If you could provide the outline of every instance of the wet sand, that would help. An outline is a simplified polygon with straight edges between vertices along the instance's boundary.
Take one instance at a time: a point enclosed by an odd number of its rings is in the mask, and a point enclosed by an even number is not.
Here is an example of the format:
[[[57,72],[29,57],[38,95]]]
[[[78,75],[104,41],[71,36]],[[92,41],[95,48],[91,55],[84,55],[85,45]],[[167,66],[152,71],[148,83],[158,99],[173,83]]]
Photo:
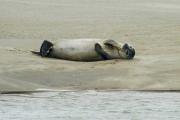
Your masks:
[[[117,89],[140,90],[180,90],[180,33],[180,1],[176,0],[171,1],[167,0],[154,0],[150,1],[146,0],[110,0],[80,0],[76,1],[72,0],[32,0],[28,1],[24,0],[0,0],[0,51],[1,55],[0,64],[0,91],[32,91],[38,89],[64,89],[68,90],[81,89]],[[136,55],[134,60],[114,60],[95,62],[77,62],[45,58],[43,58],[31,54],[30,50],[38,50],[41,44],[44,39],[53,40],[62,39],[88,38],[109,38],[132,44],[136,49]]]

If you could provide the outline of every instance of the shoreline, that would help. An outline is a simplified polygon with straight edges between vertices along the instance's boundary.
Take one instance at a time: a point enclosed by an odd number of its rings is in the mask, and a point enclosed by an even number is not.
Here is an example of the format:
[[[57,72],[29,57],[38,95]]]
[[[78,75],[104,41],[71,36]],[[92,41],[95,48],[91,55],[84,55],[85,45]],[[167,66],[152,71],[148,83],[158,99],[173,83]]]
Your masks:
[[[95,90],[87,90],[89,89],[85,90],[50,90],[46,89],[48,90],[43,90],[27,91],[2,91],[1,90],[0,95],[7,94],[26,94],[41,93],[58,92],[62,93],[61,92],[65,93],[63,92],[87,92],[91,91],[100,92],[144,92],[153,93],[157,93],[161,92],[159,93],[165,93],[163,92],[167,93],[171,92],[175,93],[179,93],[180,91],[180,90],[127,90],[123,89],[125,90],[121,89],[110,89],[104,90],[106,89],[99,90],[93,89]]]

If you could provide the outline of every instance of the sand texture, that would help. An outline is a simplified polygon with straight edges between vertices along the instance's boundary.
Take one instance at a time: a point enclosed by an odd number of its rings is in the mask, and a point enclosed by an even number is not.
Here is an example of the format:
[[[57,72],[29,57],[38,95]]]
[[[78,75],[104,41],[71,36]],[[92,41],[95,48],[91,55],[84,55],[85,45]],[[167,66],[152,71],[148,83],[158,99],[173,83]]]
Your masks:
[[[0,91],[31,91],[39,89],[64,89],[68,90],[79,89],[117,89],[140,90],[180,90],[180,0],[93,0],[0,0],[0,85]],[[44,39],[53,40],[62,39],[88,38],[109,38],[132,44],[136,49],[136,55],[134,60],[114,60],[95,62],[77,62],[54,59],[44,58],[31,54],[30,50],[38,50],[41,44]]]

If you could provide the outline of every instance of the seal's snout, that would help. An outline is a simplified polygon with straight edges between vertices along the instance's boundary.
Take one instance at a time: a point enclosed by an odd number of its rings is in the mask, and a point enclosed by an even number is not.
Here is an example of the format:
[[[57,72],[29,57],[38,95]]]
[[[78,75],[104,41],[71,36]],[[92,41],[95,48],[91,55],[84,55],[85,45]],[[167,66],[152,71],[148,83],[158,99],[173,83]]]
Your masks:
[[[40,54],[42,57],[46,57],[49,56],[51,48],[53,45],[52,43],[46,40],[44,40],[41,46],[40,50]]]
[[[131,47],[129,57],[129,59],[133,59],[135,55],[135,49]]]
[[[128,59],[133,59],[135,55],[135,49],[131,46],[129,46],[126,42],[123,47],[123,51],[124,50],[126,55]]]

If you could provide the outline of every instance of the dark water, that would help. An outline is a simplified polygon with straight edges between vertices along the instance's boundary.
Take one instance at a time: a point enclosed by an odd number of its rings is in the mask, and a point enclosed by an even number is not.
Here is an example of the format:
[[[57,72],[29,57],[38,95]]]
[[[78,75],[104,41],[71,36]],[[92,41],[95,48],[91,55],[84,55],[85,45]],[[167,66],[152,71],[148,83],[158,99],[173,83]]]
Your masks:
[[[0,95],[0,120],[61,120],[120,120],[118,119],[127,120],[171,120],[180,120],[180,93],[176,92],[139,92],[119,91],[115,91],[111,92],[103,91],[99,92],[95,91],[80,91],[78,92],[49,92],[41,93],[25,94],[17,95],[19,94],[7,95]]]

